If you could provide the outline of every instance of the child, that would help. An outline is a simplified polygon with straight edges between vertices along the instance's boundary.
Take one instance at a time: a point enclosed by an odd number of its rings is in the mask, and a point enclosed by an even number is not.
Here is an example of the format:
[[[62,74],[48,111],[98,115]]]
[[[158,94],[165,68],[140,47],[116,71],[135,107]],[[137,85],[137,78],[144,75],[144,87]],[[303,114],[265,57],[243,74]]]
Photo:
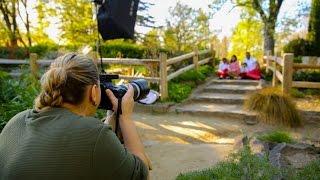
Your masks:
[[[219,68],[217,74],[220,80],[221,79],[227,78],[228,74],[229,64],[227,59],[225,58],[223,58],[219,65]]]
[[[233,78],[237,78],[238,77],[240,73],[240,68],[238,60],[237,62],[237,58],[234,54],[231,59],[228,72],[229,76]]]

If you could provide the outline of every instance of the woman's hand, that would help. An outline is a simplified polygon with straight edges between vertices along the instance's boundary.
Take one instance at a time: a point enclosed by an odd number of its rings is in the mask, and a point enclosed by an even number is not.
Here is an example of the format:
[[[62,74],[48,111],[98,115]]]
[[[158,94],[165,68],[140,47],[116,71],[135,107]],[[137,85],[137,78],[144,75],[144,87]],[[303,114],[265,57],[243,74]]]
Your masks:
[[[124,96],[122,98],[122,105],[121,103],[122,114],[119,116],[123,119],[126,119],[131,117],[133,111],[134,105],[134,101],[133,97],[134,93],[133,87],[129,84],[128,86],[128,90]],[[114,95],[111,90],[107,89],[106,92],[106,93],[109,98],[111,102],[113,107],[113,111],[115,111],[116,113],[118,106],[118,100]]]

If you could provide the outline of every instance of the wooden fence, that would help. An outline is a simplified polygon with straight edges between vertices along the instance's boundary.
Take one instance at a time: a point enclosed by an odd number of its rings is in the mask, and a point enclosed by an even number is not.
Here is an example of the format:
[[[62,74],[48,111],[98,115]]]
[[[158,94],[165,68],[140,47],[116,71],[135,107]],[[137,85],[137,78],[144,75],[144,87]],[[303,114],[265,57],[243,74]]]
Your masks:
[[[119,75],[120,79],[131,80],[139,78],[145,78],[148,82],[157,83],[159,86],[162,101],[168,97],[168,81],[169,81],[187,71],[193,69],[198,69],[200,65],[206,64],[211,62],[214,67],[214,60],[215,52],[212,50],[204,50],[199,52],[197,48],[193,52],[176,57],[167,59],[167,53],[160,53],[159,58],[157,59],[143,59],[121,58],[102,58],[102,64],[111,64],[134,65],[142,65],[146,67],[149,71],[150,77],[139,77],[131,75],[130,76],[124,75]],[[38,72],[39,66],[49,66],[53,60],[38,60],[37,54],[30,54],[30,60],[16,60],[0,59],[0,65],[30,65],[31,72]],[[193,63],[174,72],[173,72],[168,75],[168,70],[171,65],[190,59],[191,58],[193,59]],[[21,73],[11,73],[12,76],[19,76]],[[97,64],[101,64],[99,60],[97,60]],[[205,57],[200,60],[200,56]]]
[[[276,86],[278,81],[282,82],[281,83],[282,92],[285,93],[289,93],[291,88],[293,87],[298,88],[320,88],[320,83],[318,82],[295,81],[293,81],[293,75],[294,71],[301,69],[320,69],[320,65],[302,64],[293,62],[294,56],[292,53],[287,53],[283,55],[283,58],[279,57],[271,56],[263,56],[266,61],[267,71],[271,70],[273,72],[272,87]]]

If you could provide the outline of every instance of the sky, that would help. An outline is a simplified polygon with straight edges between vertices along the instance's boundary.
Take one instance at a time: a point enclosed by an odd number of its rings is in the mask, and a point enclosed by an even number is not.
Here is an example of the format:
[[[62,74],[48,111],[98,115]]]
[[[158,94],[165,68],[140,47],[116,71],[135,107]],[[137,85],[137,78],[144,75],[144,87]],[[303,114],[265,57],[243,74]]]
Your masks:
[[[241,11],[240,8],[234,8],[234,5],[229,0],[221,9],[221,10],[214,14],[214,16],[209,20],[210,30],[214,32],[221,40],[225,36],[231,36],[233,28],[235,27],[240,20],[240,15]],[[174,6],[179,1],[190,6],[196,9],[202,8],[205,12],[209,12],[210,10],[208,6],[212,0],[147,0],[155,5],[149,9],[149,14],[153,16],[155,21],[155,26],[164,26],[166,21],[165,20],[170,17],[169,8]],[[297,13],[297,8],[299,0],[290,0],[285,0],[282,5],[280,13],[278,18],[281,19],[284,15],[288,15]],[[56,23],[59,21],[56,19],[51,19],[52,23],[47,30],[47,32],[51,38],[57,41],[58,40],[59,32]],[[141,33],[145,33],[150,29],[136,26],[136,30]],[[36,19],[36,14],[34,10],[33,10],[30,17]],[[31,0],[29,4],[35,4],[35,0]],[[312,0],[300,0],[301,1],[309,2]]]

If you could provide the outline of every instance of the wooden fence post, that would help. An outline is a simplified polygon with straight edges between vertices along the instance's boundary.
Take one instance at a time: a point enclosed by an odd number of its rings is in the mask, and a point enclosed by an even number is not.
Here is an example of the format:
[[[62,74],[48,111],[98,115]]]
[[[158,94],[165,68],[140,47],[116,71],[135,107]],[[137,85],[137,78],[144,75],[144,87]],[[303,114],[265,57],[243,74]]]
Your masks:
[[[30,55],[30,63],[29,61],[30,65],[30,68],[32,76],[36,79],[39,79],[39,73],[38,75],[39,71],[39,67],[37,63],[38,56],[36,55],[38,54],[32,53]]]
[[[270,50],[266,52],[268,53],[265,55],[267,55],[266,64],[266,73],[269,73],[270,61],[271,51]]]
[[[159,56],[160,62],[160,88],[161,100],[163,100],[167,98],[168,98],[168,89],[167,72],[167,54],[165,53],[160,53],[160,58]]]
[[[194,50],[193,63],[195,66],[195,70],[198,71],[199,67],[198,60],[199,62],[199,52],[197,47],[195,47]]]
[[[272,62],[273,68],[273,74],[272,83],[272,87],[275,87],[277,84],[277,79],[276,75],[277,67],[277,62],[275,61]]]
[[[214,69],[215,65],[215,61],[216,51],[214,49],[212,44],[211,47],[209,48],[211,48],[212,62],[212,66]]]
[[[290,90],[292,86],[292,82],[293,68],[293,63],[294,55],[291,53],[285,53],[283,57],[283,64],[282,71],[283,77],[282,88],[282,92],[285,94],[289,94]]]

